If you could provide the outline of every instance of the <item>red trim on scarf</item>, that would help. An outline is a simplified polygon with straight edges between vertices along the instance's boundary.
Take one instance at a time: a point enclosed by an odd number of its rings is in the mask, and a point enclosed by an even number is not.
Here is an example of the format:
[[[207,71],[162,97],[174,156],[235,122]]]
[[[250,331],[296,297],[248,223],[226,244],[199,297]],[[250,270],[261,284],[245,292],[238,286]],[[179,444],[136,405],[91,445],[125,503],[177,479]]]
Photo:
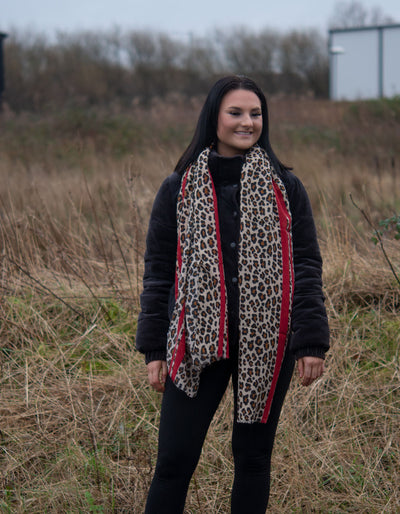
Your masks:
[[[285,348],[288,329],[291,296],[290,287],[290,278],[293,268],[293,263],[291,258],[290,241],[290,233],[288,233],[287,226],[291,219],[290,215],[286,207],[282,192],[273,180],[273,184],[279,215],[281,240],[282,256],[282,288],[281,311],[278,344],[277,354],[275,367],[270,389],[268,395],[261,422],[266,424],[271,406],[283,359]]]
[[[177,268],[179,269],[179,273],[181,271],[182,263],[181,248],[180,241],[178,238],[177,247]],[[177,300],[178,296],[179,279],[178,274],[178,270],[176,270],[175,273],[175,300]]]
[[[184,327],[182,330],[182,334],[180,340],[179,339],[180,330],[184,322],[185,304],[184,304],[182,309],[178,323],[177,334],[177,342],[174,349],[171,361],[169,372],[171,379],[175,380],[176,375],[185,353],[186,345],[186,335]]]
[[[181,338],[179,341],[180,330],[183,324],[185,311],[185,304],[184,304],[180,313],[176,336],[176,343],[172,355],[170,366],[168,371],[172,380],[174,380],[185,353],[185,348],[186,344],[185,331],[184,327]],[[178,271],[181,272],[182,264],[182,259],[180,239],[180,235],[178,235],[177,250],[177,268],[175,274],[175,301],[178,297],[178,288],[179,284]],[[182,202],[184,197],[187,178],[187,172],[182,180]]]
[[[216,233],[219,266],[220,284],[220,299],[221,303],[219,325],[218,355],[219,357],[223,357],[224,349],[224,331],[225,327],[226,305],[226,292],[224,274],[223,262],[221,245],[221,241],[218,212],[216,192],[215,191],[214,185],[210,171],[208,170],[210,181],[211,181],[213,198]],[[229,351],[228,336],[227,334],[226,351],[226,358],[229,358]]]

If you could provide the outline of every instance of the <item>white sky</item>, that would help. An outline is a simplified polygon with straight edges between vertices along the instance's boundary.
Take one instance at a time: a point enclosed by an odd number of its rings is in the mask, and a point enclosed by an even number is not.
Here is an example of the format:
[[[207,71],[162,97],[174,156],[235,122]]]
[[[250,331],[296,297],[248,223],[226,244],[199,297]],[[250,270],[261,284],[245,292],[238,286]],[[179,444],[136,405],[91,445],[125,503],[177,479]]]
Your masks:
[[[0,31],[10,32],[12,28],[27,29],[52,33],[57,30],[70,31],[78,31],[84,29],[110,29],[117,26],[123,29],[152,29],[165,32],[172,36],[182,36],[190,34],[203,35],[208,31],[217,28],[245,27],[256,30],[268,27],[284,32],[293,29],[317,28],[321,31],[327,30],[329,19],[334,12],[336,0],[194,0],[17,0],[0,0]],[[369,10],[374,7],[380,7],[385,15],[390,16],[400,23],[400,0],[361,0],[362,5]]]

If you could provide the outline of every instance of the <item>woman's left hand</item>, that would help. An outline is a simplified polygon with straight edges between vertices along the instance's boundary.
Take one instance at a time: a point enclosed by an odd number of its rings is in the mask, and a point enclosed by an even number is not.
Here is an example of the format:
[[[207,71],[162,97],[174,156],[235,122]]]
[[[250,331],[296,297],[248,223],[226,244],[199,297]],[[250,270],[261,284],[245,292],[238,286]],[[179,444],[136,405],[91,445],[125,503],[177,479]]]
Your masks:
[[[309,386],[312,382],[318,378],[323,374],[324,370],[324,360],[321,358],[309,356],[306,356],[298,359],[298,367],[299,375],[301,382],[303,386]]]

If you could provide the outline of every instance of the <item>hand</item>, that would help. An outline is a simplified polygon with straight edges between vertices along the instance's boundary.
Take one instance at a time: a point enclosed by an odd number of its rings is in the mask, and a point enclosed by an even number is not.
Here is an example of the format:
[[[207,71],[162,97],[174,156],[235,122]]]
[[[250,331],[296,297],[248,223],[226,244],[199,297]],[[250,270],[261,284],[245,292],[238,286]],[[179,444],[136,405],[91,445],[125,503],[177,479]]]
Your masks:
[[[318,378],[323,374],[324,370],[324,361],[322,358],[307,356],[298,359],[298,367],[299,375],[301,382],[303,386],[309,386],[312,382]]]
[[[147,365],[149,384],[158,392],[164,392],[165,388],[165,383],[167,375],[167,365],[166,361],[156,360],[148,363]]]

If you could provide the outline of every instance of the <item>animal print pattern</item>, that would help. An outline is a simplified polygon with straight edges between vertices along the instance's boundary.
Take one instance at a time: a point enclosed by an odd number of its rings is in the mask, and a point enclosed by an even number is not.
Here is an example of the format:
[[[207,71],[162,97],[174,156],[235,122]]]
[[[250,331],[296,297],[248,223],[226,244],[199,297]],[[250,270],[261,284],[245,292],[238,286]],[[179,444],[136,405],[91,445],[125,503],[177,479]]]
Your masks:
[[[286,194],[284,185],[276,174],[272,175],[272,168],[266,153],[260,150],[251,152],[246,159],[241,182],[241,198],[240,245],[239,255],[240,319],[239,371],[238,376],[238,407],[239,421],[247,423],[265,420],[268,415],[265,411],[267,400],[274,391],[274,378],[278,375],[286,343],[290,319],[282,326],[282,308],[291,308],[292,288],[292,267],[289,266],[290,277],[285,276],[284,269],[283,237],[289,252],[290,261],[292,256],[291,239],[291,220],[288,201],[285,202],[285,212],[280,212],[274,186],[278,187],[285,200]],[[289,279],[289,298],[284,298],[284,283]]]
[[[293,280],[290,212],[285,188],[273,169],[264,150],[256,146],[247,153],[241,177],[239,264],[240,320],[237,421],[247,423],[266,422],[289,330]],[[177,205],[178,242],[176,274],[176,302],[168,336],[167,355],[169,373],[176,386],[192,397],[197,393],[202,369],[215,361],[229,357],[227,305],[219,230],[216,196],[208,164],[209,151],[208,147],[184,175]]]
[[[178,245],[177,266],[176,302],[168,337],[167,352],[170,375],[178,387],[183,390],[191,397],[196,396],[202,369],[217,360],[228,357],[227,315],[223,269],[221,269],[222,257],[219,240],[216,236],[218,225],[214,186],[208,168],[208,151],[203,151],[199,157],[196,165],[192,166],[183,178],[177,204]]]

